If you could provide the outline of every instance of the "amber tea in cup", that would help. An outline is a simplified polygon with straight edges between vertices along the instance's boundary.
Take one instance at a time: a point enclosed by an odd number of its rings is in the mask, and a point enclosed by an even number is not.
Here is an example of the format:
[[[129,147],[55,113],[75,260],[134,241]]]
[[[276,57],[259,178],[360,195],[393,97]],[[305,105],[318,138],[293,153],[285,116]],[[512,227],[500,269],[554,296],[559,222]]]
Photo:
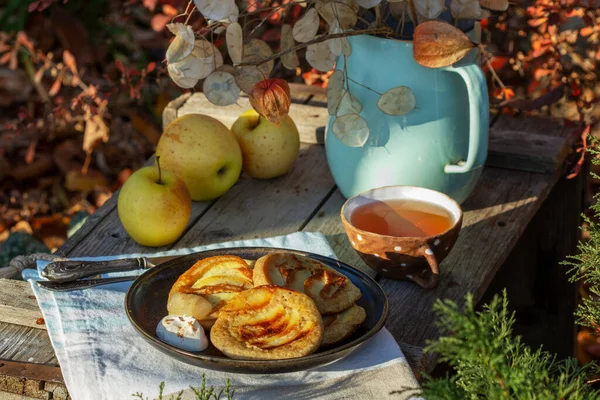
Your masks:
[[[393,200],[375,201],[359,206],[351,215],[351,224],[359,229],[383,235],[399,237],[422,237],[433,236],[446,231],[452,227],[453,223],[452,217],[445,209],[434,204],[410,200],[391,199]]]
[[[439,281],[439,264],[446,256],[456,241],[462,224],[462,212],[458,203],[443,193],[424,188],[407,186],[389,186],[371,190],[347,200],[341,211],[341,217],[347,234],[353,247],[367,264],[383,276],[394,279],[410,279],[425,288],[435,288]]]

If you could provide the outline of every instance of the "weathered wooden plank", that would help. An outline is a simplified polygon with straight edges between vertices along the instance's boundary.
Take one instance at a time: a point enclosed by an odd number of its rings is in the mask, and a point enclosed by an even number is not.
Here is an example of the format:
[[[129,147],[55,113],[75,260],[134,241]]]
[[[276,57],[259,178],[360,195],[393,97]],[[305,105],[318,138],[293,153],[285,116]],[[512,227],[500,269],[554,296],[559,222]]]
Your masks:
[[[45,325],[35,297],[31,291],[29,283],[27,282],[9,279],[0,279],[0,322],[4,322],[19,325],[40,329],[45,329]]]
[[[35,363],[53,366],[57,366],[58,362],[55,355],[46,331],[39,329],[1,322],[0,323],[0,360],[5,360]]]
[[[565,125],[563,121],[559,119],[540,117],[523,116],[519,117],[514,117],[504,114],[500,114],[497,119],[493,127],[496,129],[518,131],[526,135],[530,133],[541,134],[545,134],[553,136],[568,137],[577,137],[578,128]]]
[[[60,383],[64,383],[64,381],[60,367],[41,364],[0,360],[0,374],[28,379]]]
[[[238,100],[238,104],[229,106],[217,106],[209,102],[202,93],[196,93],[187,100],[177,111],[177,117],[192,113],[201,113],[209,115],[217,119],[230,128],[241,113],[252,108],[247,97],[242,97]],[[327,108],[301,104],[292,104],[289,115],[294,121],[299,131],[301,142],[308,143],[319,143],[317,135],[317,129],[324,129],[324,120],[326,123],[328,116]]]
[[[274,180],[256,180],[244,176],[223,196],[215,202],[194,202],[190,221],[182,237],[175,243],[164,247],[152,248],[141,246],[131,239],[120,222],[115,208],[108,215],[96,224],[93,235],[89,235],[83,238],[73,247],[62,253],[71,256],[93,256],[138,253],[151,253],[164,250],[252,237],[272,236],[296,231],[315,209],[319,203],[331,190],[334,185],[329,173],[322,173],[326,166],[324,151],[321,146],[303,145],[297,162],[290,174]],[[295,221],[294,225],[281,226],[281,230],[277,228],[283,219],[267,221],[264,214],[274,212],[284,218],[294,218],[295,213],[304,216]],[[263,222],[258,224],[266,229],[263,233],[244,234],[244,230],[254,232],[256,228],[245,219],[250,216]],[[243,212],[235,205],[241,199],[247,199],[241,203],[262,210],[261,214],[249,209]],[[235,204],[228,210],[235,215],[223,215],[220,210],[224,208],[223,204]],[[298,200],[306,204],[314,204],[313,208],[299,209],[295,205]],[[210,230],[203,232],[208,224],[215,219],[222,225],[210,223]],[[238,234],[233,233],[236,228],[232,221],[238,221]],[[288,199],[289,203],[284,205],[280,199]],[[223,230],[226,224],[229,231]]]
[[[168,103],[163,111],[162,118],[162,123],[163,129],[167,127],[171,122],[177,118],[178,111],[192,95],[194,93],[190,92],[182,95]]]
[[[298,159],[291,172],[282,177],[269,180],[258,180],[243,176],[238,183],[216,202],[174,246],[178,248],[235,240],[275,236],[295,232],[301,228],[334,187],[333,179],[327,170],[323,146],[302,144]]]
[[[318,86],[301,84],[297,83],[289,83],[291,93],[293,98],[310,97],[326,98],[326,89]]]
[[[573,313],[575,309],[577,289],[575,283],[568,283],[567,266],[561,265],[568,255],[576,254],[580,231],[583,194],[587,175],[582,170],[582,175],[570,180],[563,178],[556,184],[496,275],[480,302],[484,304],[505,289],[510,301],[510,308],[516,312],[515,332],[521,336],[524,343],[534,348],[541,347],[560,358],[574,356],[576,326]],[[548,333],[552,326],[552,334]]]
[[[173,244],[160,247],[147,247],[139,245],[128,235],[119,219],[117,210],[115,207],[107,216],[96,224],[93,231],[93,235],[88,235],[80,239],[76,246],[73,246],[62,253],[71,257],[92,256],[100,256],[139,253],[154,253],[172,248]],[[186,230],[190,230],[201,216],[203,215],[213,202],[192,202],[192,212]]]
[[[546,175],[524,172],[487,168],[474,192],[462,206],[465,211],[463,227],[458,240],[448,257],[440,266],[441,277],[439,286],[433,290],[424,290],[411,283],[382,279],[380,283],[387,293],[390,304],[390,317],[388,321],[388,328],[398,340],[417,346],[424,346],[427,340],[435,338],[439,335],[437,327],[430,322],[436,319],[431,307],[437,299],[450,299],[462,305],[466,293],[472,293],[476,301],[482,296],[497,271],[505,260],[552,187],[556,179],[553,175]]]
[[[336,189],[314,216],[302,230],[320,232],[326,236],[329,243],[339,259],[351,265],[364,272],[370,276],[375,278],[376,272],[367,266],[362,260],[356,251],[351,247],[340,218],[340,211],[342,206],[346,200],[339,190]]]
[[[521,131],[493,128],[489,131],[489,149],[486,164],[488,166],[543,173],[552,173],[562,166],[570,150],[571,142],[570,138],[538,133],[525,133]]]
[[[301,84],[290,83],[290,90],[293,103],[300,104],[305,104],[316,95],[320,99],[326,98],[326,93],[323,88],[311,87]],[[164,129],[168,125],[179,116],[184,115],[178,112],[188,101],[193,95],[192,93],[187,93],[172,101],[167,105],[163,111],[162,120],[162,125]],[[222,110],[218,110],[220,107],[214,105],[207,101],[208,109],[198,108],[195,112],[200,112],[211,115],[210,110],[217,110],[220,116]],[[229,127],[241,112],[241,108],[235,105],[228,107],[235,111],[232,115],[231,123],[224,123]],[[244,93],[240,99],[243,104],[247,105],[248,99]],[[201,93],[194,94],[199,95],[205,99]],[[244,110],[249,109],[248,105]]]

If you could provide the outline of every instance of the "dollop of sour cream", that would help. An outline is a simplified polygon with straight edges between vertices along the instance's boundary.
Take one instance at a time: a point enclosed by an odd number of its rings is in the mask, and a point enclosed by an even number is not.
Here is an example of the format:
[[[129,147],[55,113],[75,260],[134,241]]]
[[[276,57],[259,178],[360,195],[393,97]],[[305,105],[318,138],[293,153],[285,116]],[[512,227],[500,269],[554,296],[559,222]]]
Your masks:
[[[191,316],[186,316],[168,315],[161,320],[157,326],[156,331],[157,337],[163,341],[178,348],[189,351],[204,351],[208,346],[208,340],[203,328],[195,318]]]

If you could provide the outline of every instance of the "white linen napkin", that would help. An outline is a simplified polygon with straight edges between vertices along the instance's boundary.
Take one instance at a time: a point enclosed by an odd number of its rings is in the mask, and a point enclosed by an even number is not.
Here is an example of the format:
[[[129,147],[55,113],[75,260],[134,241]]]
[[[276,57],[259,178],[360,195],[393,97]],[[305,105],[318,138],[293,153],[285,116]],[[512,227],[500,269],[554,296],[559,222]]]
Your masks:
[[[96,400],[131,399],[133,394],[140,392],[149,398],[158,397],[160,383],[165,381],[165,393],[174,393],[185,390],[184,398],[194,398],[190,387],[200,387],[202,374],[205,373],[207,384],[220,390],[229,378],[237,399],[289,398],[294,399],[408,399],[419,387],[406,359],[392,336],[385,328],[342,360],[320,368],[295,373],[250,375],[216,371],[192,366],[174,359],[156,350],[136,333],[126,317],[124,306],[124,296],[131,282],[126,282],[69,292],[54,292],[37,287],[33,281],[41,279],[39,273],[48,262],[38,262],[38,270],[26,270],[23,275],[30,281],[44,317],[48,332],[62,370],[67,388],[74,400],[91,399]],[[321,233],[300,232],[273,238],[239,241],[165,252],[159,255],[187,254],[207,249],[237,247],[274,247],[308,251],[330,257],[336,257]],[[91,260],[103,260],[142,255],[130,254],[124,256],[85,258]],[[122,274],[138,274],[144,271],[130,271]]]

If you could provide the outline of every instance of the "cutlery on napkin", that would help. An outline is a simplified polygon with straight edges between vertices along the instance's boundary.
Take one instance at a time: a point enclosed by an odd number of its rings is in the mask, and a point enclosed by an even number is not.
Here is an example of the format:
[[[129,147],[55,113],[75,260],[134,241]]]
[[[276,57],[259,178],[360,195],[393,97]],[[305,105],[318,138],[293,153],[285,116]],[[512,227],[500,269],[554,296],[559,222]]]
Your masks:
[[[104,278],[85,279],[99,274],[119,272],[150,268],[179,257],[179,255],[171,256],[149,257],[141,257],[120,259],[105,261],[88,261],[66,260],[59,260],[51,262],[42,270],[41,276],[48,279],[48,281],[38,281],[36,285],[50,290],[61,291],[77,290],[112,283],[134,280],[137,276],[127,276]]]

